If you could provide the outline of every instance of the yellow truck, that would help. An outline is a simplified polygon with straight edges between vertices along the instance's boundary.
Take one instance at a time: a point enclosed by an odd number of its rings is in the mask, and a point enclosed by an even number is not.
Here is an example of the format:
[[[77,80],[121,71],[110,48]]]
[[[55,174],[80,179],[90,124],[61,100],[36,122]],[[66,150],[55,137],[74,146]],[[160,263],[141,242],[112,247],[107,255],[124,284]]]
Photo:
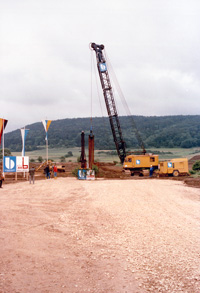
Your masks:
[[[177,177],[180,175],[187,175],[189,171],[188,168],[188,159],[186,158],[177,158],[173,159],[165,161],[160,161],[158,166],[159,174],[160,175],[174,175],[172,176]]]
[[[150,167],[152,166],[155,172],[156,169],[156,174],[163,175],[174,175],[172,176],[177,177],[180,175],[186,175],[189,173],[188,164],[188,159],[186,158],[176,158],[169,160],[163,161],[159,161],[159,156],[157,155],[150,154],[146,154],[144,155],[128,155],[125,159],[124,163],[123,164],[123,168],[125,172],[127,171],[131,173],[131,176],[135,175],[133,174],[145,175],[149,174]]]
[[[124,161],[123,166],[124,171],[130,171],[132,176],[135,174],[138,174],[143,175],[143,170],[147,170],[150,169],[151,165],[154,169],[158,169],[159,160],[159,156],[157,155],[149,154],[147,154],[143,155],[127,155]]]

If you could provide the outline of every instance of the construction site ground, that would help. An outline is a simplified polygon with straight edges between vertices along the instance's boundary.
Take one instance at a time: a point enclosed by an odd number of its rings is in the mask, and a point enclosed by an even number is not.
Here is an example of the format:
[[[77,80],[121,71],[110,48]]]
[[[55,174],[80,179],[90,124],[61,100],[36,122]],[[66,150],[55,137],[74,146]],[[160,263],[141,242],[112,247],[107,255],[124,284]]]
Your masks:
[[[65,163],[66,172],[59,173],[57,179],[44,179],[43,169],[36,173],[36,178],[34,186],[19,176],[17,182],[11,178],[3,183],[3,187],[0,191],[1,210],[0,217],[0,292],[24,293],[31,292],[103,292],[200,292],[200,188],[199,179],[189,177],[165,178],[131,177],[121,172],[121,167],[110,164],[99,164],[99,177],[94,181],[78,180],[71,175],[71,171],[78,167],[78,163]]]
[[[138,180],[143,180],[148,179],[148,176],[141,177],[135,176],[130,176],[130,174],[126,174],[123,170],[123,169],[122,165],[116,165],[113,163],[106,163],[100,162],[102,163],[96,163],[98,167],[99,171],[97,178],[111,179],[115,179]],[[161,180],[165,179],[166,180],[175,180],[182,181],[189,186],[198,187],[200,187],[200,177],[186,176],[180,176],[176,178],[175,178],[171,176],[159,177],[155,174],[154,174],[153,178],[156,179]],[[71,177],[74,175],[72,174],[74,170],[80,168],[80,163],[69,162],[65,162],[63,163],[57,163],[57,166],[64,167],[65,172],[58,172],[58,176],[61,177]],[[44,171],[44,167],[43,167],[35,174],[36,180],[43,180],[45,177]],[[200,160],[200,156],[198,155],[195,156],[189,160],[189,170],[191,170],[193,165],[196,161]],[[16,175],[12,174],[7,175],[6,173],[6,183],[11,183],[15,182],[15,176]],[[19,173],[18,176],[18,181],[16,182],[25,181],[26,179],[23,174]],[[40,163],[30,163],[30,167],[34,167],[37,169],[40,165]],[[53,177],[53,172],[51,172],[51,177]]]

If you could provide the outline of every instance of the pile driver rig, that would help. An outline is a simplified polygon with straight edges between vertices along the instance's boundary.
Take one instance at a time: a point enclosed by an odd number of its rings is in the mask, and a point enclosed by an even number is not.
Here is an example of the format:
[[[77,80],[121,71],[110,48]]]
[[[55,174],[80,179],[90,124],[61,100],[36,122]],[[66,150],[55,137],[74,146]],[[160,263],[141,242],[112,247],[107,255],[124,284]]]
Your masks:
[[[104,50],[104,45],[99,45],[95,43],[90,44],[91,49],[95,51],[98,71],[100,79],[108,115],[113,137],[117,152],[120,160],[123,165],[124,170],[129,170],[133,176],[136,171],[141,171],[145,169],[149,169],[153,165],[156,169],[158,166],[158,156],[151,154],[147,154],[145,149],[144,144],[133,120],[133,117],[131,116],[133,123],[135,127],[135,134],[139,145],[141,149],[141,155],[128,155],[126,151],[126,145],[123,137],[119,119],[116,106],[112,88],[108,71],[107,67],[106,60],[103,50]]]
[[[130,115],[138,143],[141,149],[141,154],[131,154],[131,155],[126,152],[126,145],[122,135],[122,132],[119,119],[115,102],[112,88],[108,71],[105,56],[103,52],[104,48],[104,45],[99,45],[95,43],[90,44],[92,50],[94,50],[96,54],[97,66],[101,83],[102,88],[106,106],[108,115],[113,136],[118,155],[125,171],[127,170],[131,172],[131,175],[137,174],[144,175],[146,170],[149,170],[151,166],[155,169],[160,169],[160,174],[173,174],[173,176],[179,176],[179,174],[188,174],[188,163],[187,158],[174,159],[169,162],[161,162],[159,167],[159,156],[149,153],[147,154],[142,140],[132,116]]]
[[[102,88],[106,106],[113,137],[117,152],[121,162],[122,163],[124,162],[126,155],[126,153],[125,142],[123,138],[120,124],[116,106],[115,102],[112,88],[109,75],[108,72],[105,58],[103,53],[104,45],[98,45],[94,43],[91,43],[91,48],[95,51],[96,55],[97,62],[97,66],[100,78]]]

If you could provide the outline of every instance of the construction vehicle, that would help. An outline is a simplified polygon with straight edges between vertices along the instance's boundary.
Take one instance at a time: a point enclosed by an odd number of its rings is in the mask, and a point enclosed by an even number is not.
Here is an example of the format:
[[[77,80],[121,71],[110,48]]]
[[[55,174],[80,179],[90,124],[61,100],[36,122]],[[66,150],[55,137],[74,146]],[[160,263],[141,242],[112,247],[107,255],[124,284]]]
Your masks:
[[[180,175],[188,175],[189,170],[188,169],[188,159],[186,158],[176,158],[174,159],[173,159],[165,161],[160,161],[159,164],[158,168],[159,172],[159,175],[174,175],[172,176],[177,177]]]
[[[132,176],[135,174],[143,175],[143,171],[147,169],[150,169],[151,165],[154,169],[154,170],[158,168],[159,160],[159,156],[157,155],[150,154],[147,154],[143,155],[128,155],[125,159],[123,166],[124,171],[129,171]]]
[[[131,118],[137,140],[141,150],[141,154],[128,154],[126,151],[126,147],[125,142],[123,138],[119,119],[115,102],[112,88],[108,71],[105,57],[103,52],[104,48],[104,45],[98,45],[92,42],[90,45],[96,54],[97,66],[103,92],[105,102],[112,132],[114,141],[118,155],[123,166],[124,171],[128,171],[132,176],[135,174],[144,175],[149,171],[152,166],[154,170],[156,170],[158,174],[163,175],[172,175],[175,177],[188,174],[188,162],[187,158],[175,159],[168,161],[164,161],[159,163],[159,156],[150,153],[146,153],[145,147],[132,116],[129,112]]]
[[[65,172],[65,165],[56,165],[57,169],[57,172]]]
[[[42,164],[38,166],[40,167],[37,167],[35,171],[37,172],[38,171],[42,168],[42,170],[45,166],[46,168],[47,163],[46,159],[45,161],[41,163]],[[60,172],[65,172],[65,165],[57,165],[57,171]],[[48,163],[50,171],[52,171],[52,166],[54,165],[53,161],[49,160],[48,159]]]
[[[38,166],[35,171],[37,172],[38,171],[42,168],[46,167],[47,163],[46,159],[45,161],[42,162],[40,166],[39,164],[39,168]],[[52,162],[53,161],[49,160],[48,161],[49,168],[53,167],[52,166]]]
[[[92,42],[90,45],[92,50],[94,50],[96,54],[97,66],[102,88],[110,124],[114,141],[118,155],[123,166],[124,170],[128,170],[132,173],[130,174],[134,176],[134,172],[139,171],[139,172],[145,169],[150,169],[151,165],[156,169],[158,168],[158,156],[151,154],[147,154],[142,140],[135,124],[132,116],[131,116],[134,127],[135,132],[138,143],[141,149],[141,154],[137,155],[135,154],[127,155],[126,149],[125,142],[123,138],[119,119],[115,102],[112,88],[108,71],[105,57],[103,53],[104,45],[98,45]]]

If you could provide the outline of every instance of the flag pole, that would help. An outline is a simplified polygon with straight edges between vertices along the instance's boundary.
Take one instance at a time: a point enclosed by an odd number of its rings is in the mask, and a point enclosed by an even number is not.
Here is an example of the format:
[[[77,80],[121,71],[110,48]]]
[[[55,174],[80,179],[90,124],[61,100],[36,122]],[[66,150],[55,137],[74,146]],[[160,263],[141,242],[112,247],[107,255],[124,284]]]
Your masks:
[[[51,120],[42,120],[43,125],[46,133],[46,139],[45,137],[46,143],[46,159],[48,165],[48,130],[51,123]]]
[[[25,154],[24,148],[25,138],[24,140],[25,134],[25,125],[24,128],[24,134],[22,138],[22,157],[25,156],[24,152]]]
[[[23,143],[22,156],[23,158],[25,155],[25,125],[24,128],[24,136]],[[25,170],[24,172],[24,179],[25,177]]]
[[[47,163],[48,165],[48,139],[46,137],[46,151]]]
[[[3,130],[2,141],[2,173],[4,178],[4,118],[3,120],[3,127],[2,132]]]

